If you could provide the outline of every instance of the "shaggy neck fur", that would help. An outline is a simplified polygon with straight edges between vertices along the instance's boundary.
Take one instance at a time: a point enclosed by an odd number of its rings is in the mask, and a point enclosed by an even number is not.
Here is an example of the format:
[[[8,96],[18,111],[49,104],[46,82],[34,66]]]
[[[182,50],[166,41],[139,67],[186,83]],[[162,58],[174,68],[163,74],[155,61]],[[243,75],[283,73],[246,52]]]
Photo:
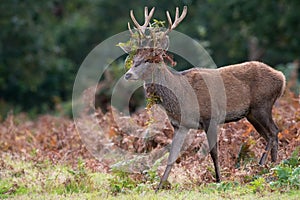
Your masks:
[[[145,89],[147,98],[153,98],[158,99],[157,103],[162,105],[165,109],[169,117],[177,122],[180,122],[181,116],[179,98],[184,98],[183,93],[185,90],[180,81],[182,77],[168,69],[167,65],[163,64],[158,65],[154,66],[151,76],[145,82]]]

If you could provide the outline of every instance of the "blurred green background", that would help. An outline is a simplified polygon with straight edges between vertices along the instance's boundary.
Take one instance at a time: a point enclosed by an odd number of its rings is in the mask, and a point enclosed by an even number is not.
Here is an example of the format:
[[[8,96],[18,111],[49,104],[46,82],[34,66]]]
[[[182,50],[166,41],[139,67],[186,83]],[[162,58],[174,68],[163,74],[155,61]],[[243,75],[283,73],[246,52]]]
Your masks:
[[[158,1],[134,0],[127,1],[119,0],[43,0],[39,1],[33,0],[1,0],[0,7],[0,113],[2,117],[9,111],[19,112],[24,111],[36,114],[50,112],[56,110],[66,102],[70,102],[73,84],[77,70],[85,57],[97,44],[111,36],[127,29],[127,22],[130,21],[129,10],[134,8],[136,17],[141,21],[143,17],[143,9],[145,5],[149,7],[156,6],[155,19],[166,20],[165,10],[169,10],[173,17],[176,5],[182,9],[183,5],[188,5],[188,15],[182,23],[176,30],[186,34],[205,44],[216,64],[220,66],[251,60],[260,60],[274,67],[278,67],[287,74],[294,70],[300,55],[300,0],[294,0],[197,0],[162,0]],[[122,69],[117,72],[123,73]]]

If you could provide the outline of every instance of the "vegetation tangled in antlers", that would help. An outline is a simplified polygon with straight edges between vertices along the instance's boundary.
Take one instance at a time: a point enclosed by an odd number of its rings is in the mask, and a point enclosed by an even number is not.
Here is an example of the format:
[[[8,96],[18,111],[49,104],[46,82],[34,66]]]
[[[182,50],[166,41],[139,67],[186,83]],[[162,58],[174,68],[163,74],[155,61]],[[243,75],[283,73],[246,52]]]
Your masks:
[[[162,63],[160,62],[169,63],[173,68],[177,63],[173,60],[173,56],[167,53],[169,42],[169,38],[165,33],[164,26],[165,22],[163,21],[154,20],[154,22],[148,26],[142,35],[136,28],[133,32],[130,28],[131,36],[130,40],[124,43],[120,43],[117,45],[129,54],[125,61],[125,69],[128,70],[132,67],[133,60],[132,60],[135,55],[139,53],[144,55],[148,57],[148,61],[152,63]]]

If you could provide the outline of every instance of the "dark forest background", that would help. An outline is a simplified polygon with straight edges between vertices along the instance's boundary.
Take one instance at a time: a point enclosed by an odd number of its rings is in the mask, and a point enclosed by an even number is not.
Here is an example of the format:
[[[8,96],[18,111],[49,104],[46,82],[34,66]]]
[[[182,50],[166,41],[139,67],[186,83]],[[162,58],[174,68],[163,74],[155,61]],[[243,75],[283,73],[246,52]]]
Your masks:
[[[35,114],[53,111],[70,104],[73,84],[77,71],[86,55],[98,44],[113,35],[123,31],[127,30],[127,22],[130,21],[129,10],[134,8],[136,17],[141,20],[143,16],[143,6],[156,7],[155,18],[161,20],[166,20],[165,11],[169,10],[173,16],[176,7],[188,6],[188,14],[184,21],[176,30],[202,42],[210,53],[217,66],[221,66],[251,60],[259,60],[283,71],[289,77],[290,72],[296,69],[300,53],[300,1],[296,0],[225,0],[171,0],[149,1],[141,0],[137,1],[105,0],[51,0],[47,1],[25,0],[1,0],[0,7],[0,114],[5,116],[8,111],[20,112],[24,111]],[[124,73],[120,69],[117,73]]]

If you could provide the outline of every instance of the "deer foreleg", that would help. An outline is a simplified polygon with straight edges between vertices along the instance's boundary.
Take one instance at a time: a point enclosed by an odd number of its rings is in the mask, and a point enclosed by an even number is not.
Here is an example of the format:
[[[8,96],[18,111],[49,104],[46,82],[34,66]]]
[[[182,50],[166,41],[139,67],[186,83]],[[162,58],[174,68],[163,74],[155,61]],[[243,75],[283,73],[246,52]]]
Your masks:
[[[173,165],[177,159],[179,155],[187,134],[188,133],[188,129],[182,127],[177,130],[175,130],[175,132],[171,146],[170,152],[169,154],[167,166],[162,177],[158,186],[155,191],[157,192],[167,180],[170,173],[171,169]]]

